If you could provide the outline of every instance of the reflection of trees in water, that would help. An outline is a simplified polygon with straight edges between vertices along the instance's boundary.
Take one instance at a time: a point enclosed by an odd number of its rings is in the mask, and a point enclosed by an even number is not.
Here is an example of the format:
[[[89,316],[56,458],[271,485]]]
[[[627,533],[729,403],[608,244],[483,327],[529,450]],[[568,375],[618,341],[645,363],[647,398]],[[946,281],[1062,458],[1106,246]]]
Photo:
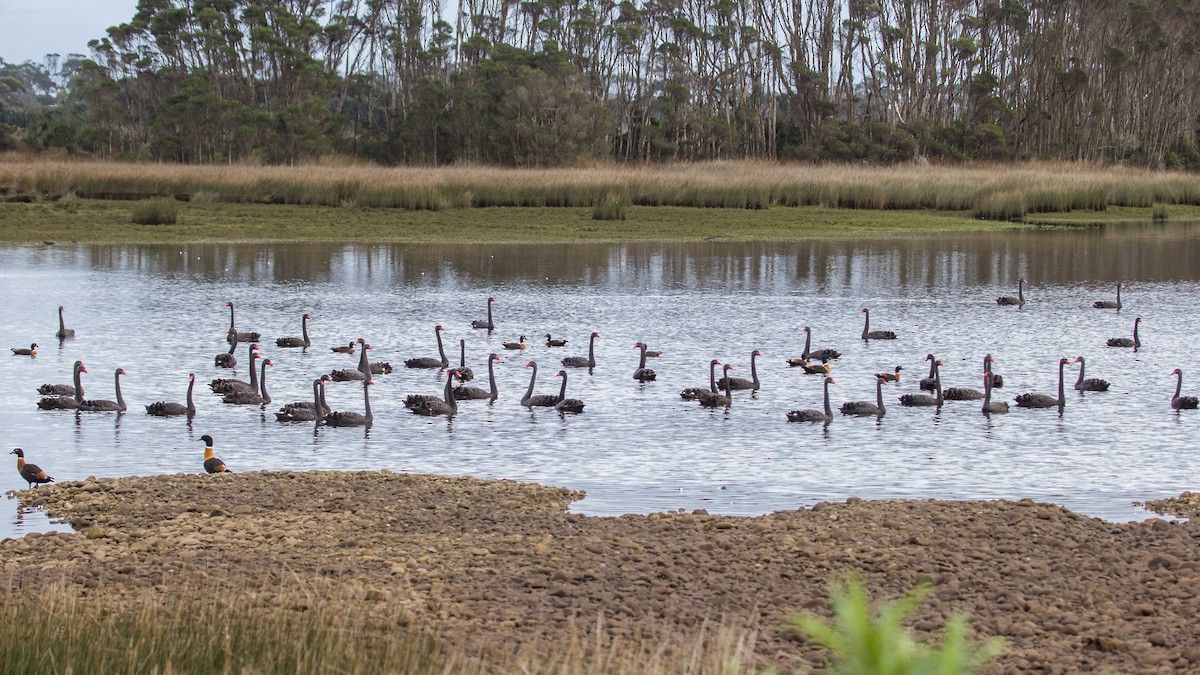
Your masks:
[[[715,292],[788,290],[798,285],[818,294],[838,289],[861,294],[873,287],[965,287],[1013,284],[1022,274],[1039,283],[1115,282],[1119,280],[1191,281],[1200,278],[1200,234],[1187,224],[1170,223],[1089,228],[933,235],[882,239],[817,240],[812,242],[561,244],[219,244],[87,247],[78,254],[76,262],[98,269],[126,269],[149,275],[173,275],[248,283],[336,283],[359,288],[377,286],[551,287],[638,288],[650,292],[710,288]]]

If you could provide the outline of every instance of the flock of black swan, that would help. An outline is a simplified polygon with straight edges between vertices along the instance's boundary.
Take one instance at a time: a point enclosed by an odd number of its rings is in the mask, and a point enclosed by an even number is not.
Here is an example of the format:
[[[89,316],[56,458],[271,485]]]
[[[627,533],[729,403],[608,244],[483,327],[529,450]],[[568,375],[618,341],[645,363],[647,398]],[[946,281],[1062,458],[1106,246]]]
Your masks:
[[[286,403],[274,414],[279,422],[308,422],[336,427],[371,427],[373,422],[370,394],[374,376],[393,372],[390,363],[369,361],[370,344],[361,338],[329,349],[335,353],[360,355],[356,369],[337,369],[312,379],[312,400]],[[452,417],[458,413],[458,401],[470,400],[496,401],[499,397],[493,365],[501,358],[493,352],[487,360],[489,387],[465,386],[475,375],[466,363],[465,340],[460,340],[459,366],[452,368],[442,341],[443,325],[433,328],[439,357],[417,357],[405,360],[404,367],[446,370],[446,380],[441,394],[409,394],[403,404],[416,415]],[[230,321],[225,333],[229,348],[213,357],[218,368],[236,367],[238,346],[247,342],[248,381],[231,378],[215,378],[208,386],[226,404],[264,407],[273,402],[267,388],[267,370],[274,362],[260,353],[261,333],[237,330],[233,302],[225,302]],[[982,390],[964,387],[942,387],[939,367],[946,364],[928,353],[929,375],[918,382],[921,390],[933,393],[907,393],[898,397],[901,407],[941,407],[946,400],[982,400],[981,412],[986,415],[1010,413],[1008,402],[993,400],[993,391],[1003,387],[1003,377],[994,371],[995,359],[985,354],[980,374]],[[128,407],[121,391],[122,368],[114,370],[115,400],[85,398],[82,375],[89,372],[81,360],[74,361],[71,384],[43,384],[37,388],[39,409],[124,413]],[[750,378],[731,376],[732,366],[712,358],[707,386],[690,387],[678,392],[683,400],[693,400],[708,408],[728,408],[733,404],[733,391],[757,391],[761,386],[756,359],[763,354],[757,348],[750,353]],[[800,357],[787,359],[786,365],[823,377],[823,404],[821,409],[799,409],[786,412],[787,421],[829,423],[835,418],[830,400],[831,363],[842,356],[835,348],[812,348],[812,330],[804,326],[805,342]],[[1059,358],[1057,394],[1023,393],[1013,397],[1017,408],[1057,408],[1061,414],[1065,404],[1065,368],[1078,363],[1076,391],[1105,393],[1111,385],[1103,379],[1085,377],[1086,360]],[[539,365],[531,359],[524,365],[531,370],[528,388],[519,403],[523,406],[552,408],[562,414],[584,412],[585,401],[567,396],[568,371],[556,371],[561,386],[556,394],[534,394]],[[838,407],[841,415],[878,418],[886,415],[883,387],[900,381],[904,367],[897,365],[893,371],[875,374],[876,401],[847,401]],[[362,410],[333,411],[324,399],[327,382],[361,381],[363,394]],[[163,400],[145,405],[147,415],[192,419],[198,412],[194,397],[195,373],[190,373],[185,404]],[[653,382],[657,376],[646,360],[662,354],[637,341],[638,363],[631,377],[640,383]],[[560,359],[564,368],[587,368],[590,375],[596,367],[595,345],[600,333],[590,332],[587,356],[570,356]],[[1177,379],[1170,405],[1175,410],[1196,409],[1200,403],[1195,396],[1182,396],[1182,371],[1178,367],[1169,374]],[[25,462],[23,450],[16,449],[19,473],[30,485],[54,481],[36,466]],[[301,316],[301,336],[275,339],[278,348],[307,348],[313,345],[307,326],[313,315]],[[894,331],[870,330],[870,309],[862,308],[862,340],[897,340]],[[214,456],[212,437],[205,434],[204,468],[211,473],[228,472],[224,462]],[[1141,345],[1138,331],[1143,319],[1135,318],[1132,338],[1116,337],[1106,340],[1109,347],[1138,349]],[[997,305],[1024,307],[1026,279],[1019,280],[1017,296],[1000,296]],[[496,330],[493,312],[494,297],[487,298],[487,319],[471,321],[474,329]],[[58,306],[58,337],[61,342],[75,336],[75,330],[65,327],[63,306]],[[1093,308],[1120,309],[1122,284],[1118,284],[1116,301],[1103,300],[1093,303]],[[526,350],[526,335],[501,343],[505,350]],[[37,343],[27,348],[11,348],[14,356],[37,357]],[[545,334],[545,347],[565,347],[569,340]],[[717,367],[722,365],[722,377],[715,376]]]

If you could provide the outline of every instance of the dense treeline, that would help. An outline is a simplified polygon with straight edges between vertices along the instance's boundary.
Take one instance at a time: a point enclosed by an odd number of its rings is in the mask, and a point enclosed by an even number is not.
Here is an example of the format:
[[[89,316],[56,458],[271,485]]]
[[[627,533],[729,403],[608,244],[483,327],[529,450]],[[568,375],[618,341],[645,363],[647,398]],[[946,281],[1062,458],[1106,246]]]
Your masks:
[[[1200,0],[458,0],[453,6],[434,0],[140,0],[136,15],[91,44],[93,59],[76,62],[56,102],[29,115],[29,86],[10,65],[0,73],[0,147],[60,148],[101,157],[208,163],[252,160],[283,163],[342,153],[385,163],[423,165],[468,162],[521,166],[551,166],[605,159],[642,162],[751,158],[889,163],[927,157],[1000,160],[1026,158],[1086,160],[1200,168]]]

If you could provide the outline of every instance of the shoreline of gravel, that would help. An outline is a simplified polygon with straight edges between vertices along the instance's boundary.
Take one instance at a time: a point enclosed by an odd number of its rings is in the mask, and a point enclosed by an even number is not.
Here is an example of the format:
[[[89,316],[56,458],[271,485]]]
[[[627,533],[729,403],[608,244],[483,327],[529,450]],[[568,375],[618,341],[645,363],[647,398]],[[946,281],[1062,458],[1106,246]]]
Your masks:
[[[296,589],[355,612],[396,612],[442,639],[488,653],[551,645],[603,616],[606,639],[691,633],[712,621],[758,626],[757,650],[767,663],[820,668],[825,655],[780,626],[785,615],[806,610],[828,614],[828,584],[856,569],[876,598],[895,598],[923,580],[934,590],[911,621],[918,634],[935,635],[954,611],[965,612],[977,637],[1003,636],[1008,646],[996,663],[1002,672],[1157,671],[1200,669],[1200,525],[1161,519],[1115,524],[1032,501],[851,500],[755,517],[714,516],[701,511],[601,517],[568,513],[580,492],[530,483],[383,472],[256,472],[232,475],[174,475],[77,481],[17,492],[23,503],[71,524],[78,532],[27,536],[0,542],[0,596],[51,588],[104,604],[144,592],[160,598],[187,598],[229,590],[267,607]]]

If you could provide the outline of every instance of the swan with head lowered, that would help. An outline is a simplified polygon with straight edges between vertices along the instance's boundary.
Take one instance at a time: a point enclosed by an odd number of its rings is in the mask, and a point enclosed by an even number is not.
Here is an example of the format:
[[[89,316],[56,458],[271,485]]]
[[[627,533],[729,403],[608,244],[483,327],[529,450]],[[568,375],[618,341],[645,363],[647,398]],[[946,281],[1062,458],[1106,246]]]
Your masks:
[[[266,385],[266,367],[274,365],[272,360],[266,358],[261,364],[261,371],[258,379],[259,387],[259,391],[255,392],[242,390],[229,393],[223,397],[223,402],[228,404],[245,405],[263,405],[271,403],[272,399],[268,393]]]
[[[565,370],[559,370],[556,376],[562,377],[562,381],[557,403],[554,406],[557,411],[564,413],[582,413],[585,405],[582,400],[574,398],[568,398],[565,396],[567,384],[567,374]]]
[[[472,321],[472,328],[477,329],[485,329],[489,331],[494,330],[494,327],[492,311],[492,304],[496,301],[496,297],[489,297],[487,301],[487,318],[484,320],[476,320]]]
[[[1085,360],[1083,356],[1078,356],[1076,360],[1080,367],[1078,377],[1074,387],[1077,391],[1089,391],[1098,392],[1109,391],[1110,383],[1105,380],[1097,378],[1085,378]]]
[[[472,369],[466,366],[465,361],[465,339],[460,339],[460,366],[456,369],[458,372],[459,381],[469,381],[474,379],[474,374]]]
[[[756,358],[762,355],[760,351],[756,349],[751,352],[750,359],[751,379],[734,377],[732,378],[724,377],[716,382],[718,389],[743,390],[756,390],[760,389],[760,381],[757,374],[756,365]]]
[[[227,301],[224,305],[230,309],[230,321],[229,330],[232,331],[232,335],[236,336],[236,341],[241,342],[259,342],[261,335],[257,332],[238,332],[235,327],[234,306],[231,301]]]
[[[646,367],[647,349],[646,343],[638,342],[633,347],[640,350],[640,358],[639,365],[633,375],[633,379],[643,382],[656,380],[656,374],[654,370]]]
[[[992,401],[991,396],[993,387],[994,377],[992,373],[984,371],[984,387],[985,395],[981,410],[984,415],[995,414],[1005,414],[1009,412],[1009,406],[1007,402],[1001,401]]]
[[[212,380],[209,386],[214,393],[223,395],[237,391],[243,391],[254,393],[259,391],[256,366],[256,359],[262,357],[258,352],[258,344],[252,343],[248,347],[249,357],[249,382],[231,378],[217,378]]]
[[[521,400],[521,405],[528,407],[547,407],[554,406],[559,400],[559,396],[543,394],[535,395],[533,393],[536,381],[538,367],[535,361],[529,361],[525,367],[532,368],[531,377],[526,393]]]
[[[214,366],[224,368],[234,368],[237,364],[237,360],[234,353],[239,343],[233,336],[236,332],[231,329],[227,331],[227,341],[229,344],[229,348],[227,352],[217,354],[214,359]]]
[[[179,416],[186,415],[190,420],[196,415],[196,410],[193,399],[193,393],[195,382],[195,377],[194,373],[190,373],[186,397],[186,406],[175,402],[168,402],[162,401],[153,403],[145,406],[148,414],[154,416]]]
[[[437,325],[435,328],[435,335],[438,347],[439,354],[439,358],[427,357],[421,357],[409,359],[405,361],[405,366],[409,368],[448,368],[449,362],[445,354],[441,334],[445,330],[443,326]]]
[[[1171,399],[1171,407],[1176,410],[1189,409],[1196,409],[1200,404],[1200,400],[1195,396],[1181,396],[1182,380],[1183,374],[1181,369],[1177,368],[1171,372],[1171,375],[1177,376],[1177,385],[1174,393]]]
[[[836,359],[840,357],[841,353],[835,349],[828,348],[812,350],[811,346],[812,330],[806,325],[802,330],[806,335],[805,342],[805,346],[802,352],[801,358],[805,360],[819,360],[823,362]]]
[[[458,373],[452,369],[447,374],[443,397],[425,400],[411,409],[414,414],[426,416],[440,416],[453,417],[458,411],[457,401],[453,395],[453,382]]]
[[[855,401],[843,403],[838,410],[844,415],[861,416],[870,416],[883,417],[886,413],[882,393],[882,387],[885,383],[882,379],[876,378],[877,399],[875,403],[871,403],[867,401]]]
[[[1141,345],[1139,334],[1139,326],[1142,321],[1141,317],[1137,317],[1134,322],[1133,335],[1132,339],[1128,338],[1119,338],[1117,337],[1109,338],[1106,343],[1108,347],[1131,348],[1138,349]]]
[[[352,411],[334,411],[327,414],[322,420],[329,426],[342,427],[352,427],[356,426],[370,428],[373,422],[373,417],[369,397],[369,386],[375,383],[370,379],[363,379],[364,414]]]
[[[84,396],[81,374],[88,373],[82,361],[75,361],[73,369],[73,376],[74,386],[70,387],[71,393],[47,396],[38,401],[38,407],[45,410],[66,409],[77,409]],[[65,385],[43,385],[43,387],[59,387]]]
[[[707,392],[714,394],[718,393],[715,375],[715,367],[722,364],[721,360],[713,359],[710,362],[710,382],[708,387],[690,387],[683,390],[680,393],[681,398],[685,400],[696,400],[703,394]]]
[[[59,327],[54,336],[61,341],[66,339],[75,337],[75,330],[73,329],[66,328],[63,316],[64,308],[61,304],[58,308],[58,313]]]
[[[870,318],[869,309],[863,307],[860,311],[864,316],[864,325],[861,336],[864,341],[873,339],[884,340],[893,340],[897,337],[895,333],[891,331],[873,331],[869,330],[869,324]]]
[[[495,401],[498,397],[498,391],[495,379],[493,364],[501,359],[497,353],[493,353],[489,355],[488,364],[488,369],[489,389],[483,389],[479,387],[463,385],[456,386],[452,392],[454,398],[458,400],[486,400]]]
[[[567,367],[588,368],[595,368],[594,347],[595,340],[600,337],[599,333],[593,331],[590,336],[588,353],[588,357],[576,356],[566,357],[561,360],[562,365]]]
[[[997,305],[1018,306],[1022,306],[1026,303],[1023,294],[1023,287],[1029,283],[1026,278],[1020,278],[1018,286],[1018,296],[1001,296],[996,298]]]
[[[1121,293],[1121,289],[1125,287],[1125,283],[1118,283],[1116,291],[1116,301],[1106,300],[1099,300],[1094,302],[1092,306],[1096,308],[1116,309],[1120,310],[1122,308]]]
[[[122,413],[128,409],[122,395],[120,383],[120,377],[127,373],[121,368],[116,368],[114,376],[116,400],[96,399],[87,399],[80,401],[77,410],[85,412],[117,412]]]
[[[275,413],[278,422],[310,422],[319,420],[331,412],[324,404],[323,395],[324,382],[328,379],[327,375],[313,380],[313,400],[288,403]]]
[[[729,372],[733,370],[733,366],[729,364],[723,364],[723,376],[720,381],[725,382],[724,395],[714,391],[710,392],[701,391],[697,397],[700,406],[712,408],[731,406],[732,399],[729,384]]]
[[[829,395],[829,385],[836,384],[832,377],[826,376],[824,382],[823,410],[809,409],[793,410],[787,413],[787,418],[789,422],[830,422],[833,418]]]
[[[276,345],[280,347],[291,348],[306,348],[312,345],[308,334],[307,327],[307,321],[311,319],[311,315],[306,313],[302,317],[302,337],[281,337],[276,340]]]
[[[1065,406],[1064,385],[1064,369],[1071,361],[1066,358],[1060,358],[1059,363],[1058,392],[1057,397],[1038,393],[1024,393],[1015,397],[1016,407],[1031,408],[1048,408],[1057,407],[1061,410]]]

